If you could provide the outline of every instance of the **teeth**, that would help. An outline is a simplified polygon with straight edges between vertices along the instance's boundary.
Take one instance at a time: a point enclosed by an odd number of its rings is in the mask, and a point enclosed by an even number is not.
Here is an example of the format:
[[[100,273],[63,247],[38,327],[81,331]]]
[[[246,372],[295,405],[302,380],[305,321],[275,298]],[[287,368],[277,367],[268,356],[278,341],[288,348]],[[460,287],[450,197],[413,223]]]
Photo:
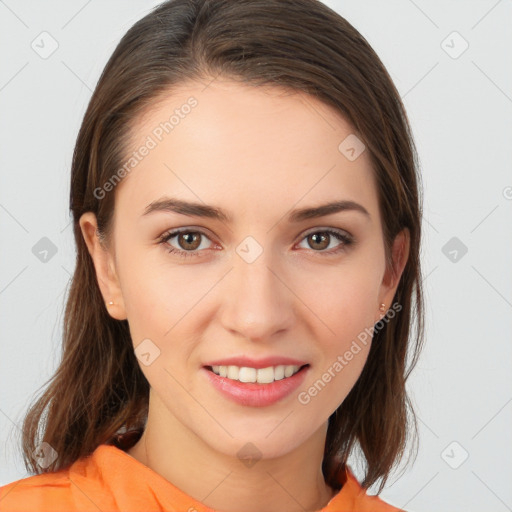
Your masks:
[[[297,373],[300,367],[296,365],[281,365],[274,367],[269,367],[258,369],[247,367],[240,367],[231,365],[227,366],[221,366],[212,366],[213,372],[222,377],[226,377],[232,380],[237,380],[241,382],[252,383],[260,383],[262,384],[271,383],[275,380],[280,380],[284,378],[289,377]]]
[[[284,378],[285,374],[285,366],[281,365],[274,368],[274,379],[276,380],[280,380]]]
[[[293,366],[285,366],[284,371],[284,377],[289,377],[296,371]]]
[[[238,367],[232,367],[237,369],[238,376],[238,380],[241,382],[248,382],[253,383],[257,381],[257,376],[258,370],[257,370],[253,368],[245,367],[241,367],[239,370]],[[228,378],[229,376],[230,375],[228,371]]]
[[[271,383],[274,381],[274,367],[266,367],[268,368],[257,369],[259,370],[254,369],[250,369],[254,376],[253,380],[245,382]],[[244,370],[247,368],[242,368],[240,372],[240,381],[244,382],[243,381],[242,376],[242,370]],[[249,368],[246,369],[249,370]]]
[[[227,371],[227,377],[230,379],[235,380],[239,380],[239,376],[240,368],[236,366],[228,366]]]

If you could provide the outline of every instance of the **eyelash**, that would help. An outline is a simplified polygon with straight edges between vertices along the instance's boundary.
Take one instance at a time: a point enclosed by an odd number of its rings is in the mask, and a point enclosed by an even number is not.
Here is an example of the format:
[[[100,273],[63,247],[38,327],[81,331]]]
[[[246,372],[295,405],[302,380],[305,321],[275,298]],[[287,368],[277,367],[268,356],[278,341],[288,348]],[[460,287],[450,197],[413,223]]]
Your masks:
[[[354,243],[353,237],[331,229],[325,229],[323,230],[313,231],[306,234],[301,240],[301,241],[313,234],[328,234],[343,242],[338,248],[333,251],[327,251],[323,250],[319,251],[312,251],[320,254],[324,253],[328,255],[336,255]],[[192,233],[202,235],[209,238],[205,233],[199,230],[183,229],[182,229],[164,233],[157,242],[161,244],[166,244],[169,240],[182,233]],[[196,256],[199,256],[202,251],[195,250],[193,251],[185,251],[177,249],[171,246],[167,246],[165,249],[170,253],[177,255],[184,258]]]

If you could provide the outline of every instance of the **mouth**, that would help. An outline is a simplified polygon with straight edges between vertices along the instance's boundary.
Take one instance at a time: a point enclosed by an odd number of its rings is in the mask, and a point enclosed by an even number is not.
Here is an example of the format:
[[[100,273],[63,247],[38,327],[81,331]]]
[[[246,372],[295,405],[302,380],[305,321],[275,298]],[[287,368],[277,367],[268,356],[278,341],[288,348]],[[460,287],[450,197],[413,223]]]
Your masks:
[[[270,366],[263,368],[255,368],[246,366],[224,365],[217,365],[205,366],[206,369],[223,378],[244,383],[248,383],[269,384],[281,380],[290,378],[310,365],[308,363],[303,365],[282,365]]]
[[[224,397],[231,401],[243,406],[262,407],[271,405],[283,400],[288,397],[303,383],[309,369],[309,364],[302,365],[280,365],[261,368],[247,367],[240,367],[232,365],[210,365],[202,367],[202,374],[206,376],[208,383]]]

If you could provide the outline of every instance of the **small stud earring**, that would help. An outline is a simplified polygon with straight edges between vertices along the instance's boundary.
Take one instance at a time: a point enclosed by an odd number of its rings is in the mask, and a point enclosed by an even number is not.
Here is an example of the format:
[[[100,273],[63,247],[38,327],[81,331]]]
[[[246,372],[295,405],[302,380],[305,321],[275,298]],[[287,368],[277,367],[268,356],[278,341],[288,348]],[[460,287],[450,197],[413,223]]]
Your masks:
[[[386,308],[386,306],[383,302],[381,305],[380,303],[380,308],[378,309],[382,312],[384,312]]]
[[[108,304],[108,306],[110,306],[114,305],[114,302],[112,301],[111,300]]]

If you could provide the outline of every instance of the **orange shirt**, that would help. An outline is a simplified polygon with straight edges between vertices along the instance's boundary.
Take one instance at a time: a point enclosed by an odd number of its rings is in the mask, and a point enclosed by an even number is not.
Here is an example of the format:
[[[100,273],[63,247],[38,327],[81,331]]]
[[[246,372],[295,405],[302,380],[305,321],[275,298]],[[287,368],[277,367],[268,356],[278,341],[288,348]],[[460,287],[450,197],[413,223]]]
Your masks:
[[[67,469],[56,472],[34,475],[12,482],[0,488],[0,512],[70,512],[75,511],[86,512],[149,512],[153,511],[186,512],[213,512],[213,509],[207,507],[195,499],[189,496],[158,474],[121,449],[113,445],[101,444],[91,455],[76,461]],[[368,496],[361,487],[349,468],[341,476],[342,488],[320,512],[396,512],[401,510],[386,503],[376,496]]]

